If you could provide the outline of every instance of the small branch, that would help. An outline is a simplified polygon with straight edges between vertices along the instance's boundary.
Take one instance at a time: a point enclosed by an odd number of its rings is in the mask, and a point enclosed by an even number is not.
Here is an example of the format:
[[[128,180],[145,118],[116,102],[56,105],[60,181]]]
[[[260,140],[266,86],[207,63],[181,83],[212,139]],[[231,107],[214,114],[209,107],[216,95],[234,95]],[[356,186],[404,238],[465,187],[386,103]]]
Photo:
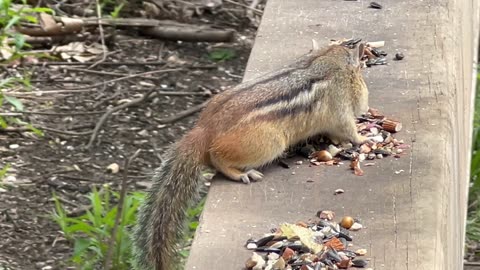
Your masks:
[[[56,90],[46,91],[24,92],[8,92],[8,95],[23,98],[27,97],[29,95],[36,95],[41,94],[39,95],[50,94],[59,94],[76,93],[80,93],[96,91],[96,89],[87,89],[83,90]],[[180,91],[176,92],[170,91],[157,91],[156,93],[157,95],[170,96],[207,96],[211,95],[210,93],[206,92],[186,92]]]
[[[57,174],[57,177],[62,177],[67,179],[74,180],[89,182],[96,182],[96,181],[89,178],[81,177],[77,176],[73,176],[64,174]]]
[[[105,42],[105,38],[103,28],[101,17],[102,17],[101,10],[101,6],[99,2],[99,0],[96,0],[97,19],[101,42],[103,52],[102,57],[102,59],[101,59],[90,66],[89,65],[89,69],[94,67],[103,62],[106,60],[107,54]]]
[[[163,25],[141,29],[141,33],[147,35],[167,40],[177,40],[193,42],[229,42],[233,39],[235,31],[231,30],[223,30],[192,25],[188,25],[177,23],[172,22]]]
[[[71,88],[67,89],[70,90],[81,90],[85,89],[94,88],[107,84],[111,83],[125,80],[137,77],[140,77],[148,75],[171,72],[180,71],[185,70],[181,68],[176,68],[174,69],[163,69],[150,71],[146,72],[138,73],[122,77],[109,80],[101,82],[96,84],[86,86]]]
[[[60,130],[36,125],[32,125],[38,129],[52,132],[65,135],[74,136],[83,136],[92,134],[92,131],[79,132],[67,131]],[[0,132],[25,132],[32,131],[31,128],[25,127],[8,127],[6,128],[0,128]]]
[[[89,205],[89,206],[82,207],[67,213],[67,217],[78,217],[84,214],[88,211],[92,209],[94,207]]]
[[[128,76],[131,74],[121,73],[112,72],[102,71],[93,70],[78,68],[65,68],[65,67],[62,69],[69,71],[75,71],[93,74],[102,75],[112,76],[121,77]],[[152,80],[159,80],[163,77],[158,77],[154,78],[147,76],[140,76],[139,78],[147,79]]]
[[[80,81],[76,80],[69,80],[45,79],[33,79],[29,81],[32,83],[42,83],[46,82],[51,83],[70,83],[87,84],[92,83],[92,81],[88,80],[89,81],[85,80]]]
[[[60,65],[69,66],[90,66],[94,64],[96,63],[94,62],[82,62],[84,63],[78,62],[37,62],[33,63],[29,62],[25,62],[20,65],[21,66],[56,66]],[[144,62],[105,62],[99,63],[96,65],[103,66],[119,66],[123,65],[132,66],[137,65],[141,66],[150,65],[163,65],[167,62],[163,61],[148,61]],[[0,66],[9,66],[6,64],[0,64]]]
[[[34,126],[39,129],[56,133],[65,135],[74,136],[82,136],[89,135],[93,132],[91,131],[80,132],[66,131],[50,128],[38,126]]]
[[[159,123],[164,124],[172,123],[182,119],[199,111],[200,111],[207,105],[209,101],[205,101],[204,103],[200,104],[183,111],[178,113],[173,116],[165,118],[159,119],[158,120]]]
[[[223,0],[225,1],[232,4],[246,8],[251,10],[261,15],[262,13],[263,15],[263,11],[262,11],[251,6],[246,5],[241,3],[236,2],[232,0]]]
[[[86,144],[86,148],[91,148],[101,128],[110,115],[117,111],[139,104],[147,100],[154,91],[153,89],[146,94],[142,97],[135,99],[131,101],[112,108],[107,111],[98,121],[93,131],[89,141],[87,145]]]
[[[110,262],[113,250],[115,248],[119,249],[122,243],[118,243],[115,247],[115,240],[118,228],[122,217],[123,207],[124,202],[127,190],[128,172],[129,167],[131,163],[140,153],[142,149],[138,149],[131,157],[126,160],[124,165],[123,176],[121,184],[121,188],[120,195],[118,203],[117,212],[115,218],[114,226],[112,232],[112,233],[107,245],[109,248],[105,258],[104,269],[110,269]]]
[[[101,114],[105,113],[105,111],[101,111],[83,112],[49,112],[31,111],[21,111],[23,112],[5,113],[0,113],[0,116],[19,116],[27,114],[34,115],[42,115],[61,116],[80,115],[92,115]]]
[[[249,8],[253,9],[256,8],[257,5],[259,4],[260,0],[253,0],[251,4],[250,3]]]
[[[161,164],[162,164],[164,160],[163,159],[160,153],[159,153],[157,144],[153,138],[152,137],[151,142],[153,147],[153,151],[155,155],[158,159],[160,163]]]
[[[102,75],[116,76],[120,77],[127,76],[130,74],[120,73],[111,72],[101,71],[91,70],[87,69],[75,68],[62,68],[68,71],[76,71],[93,74]],[[98,65],[100,64],[102,63],[98,63]]]

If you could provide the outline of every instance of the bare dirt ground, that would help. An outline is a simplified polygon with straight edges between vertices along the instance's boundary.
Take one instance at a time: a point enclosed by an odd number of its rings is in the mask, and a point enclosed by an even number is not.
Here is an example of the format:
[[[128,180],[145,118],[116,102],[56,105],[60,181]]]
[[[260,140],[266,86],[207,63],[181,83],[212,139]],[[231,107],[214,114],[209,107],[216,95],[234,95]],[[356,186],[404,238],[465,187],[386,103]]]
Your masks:
[[[24,110],[32,112],[24,115],[21,119],[43,130],[45,136],[39,136],[21,129],[6,131],[0,129],[0,169],[7,164],[12,165],[0,190],[0,269],[66,269],[73,247],[63,238],[58,226],[50,219],[53,208],[52,193],[56,193],[71,212],[81,208],[89,202],[85,196],[95,187],[108,183],[117,188],[121,180],[120,174],[109,174],[106,169],[109,164],[116,163],[121,164],[138,149],[143,149],[129,170],[130,188],[142,189],[149,180],[150,172],[159,165],[161,157],[168,145],[177,139],[194,124],[198,113],[171,123],[164,123],[163,118],[176,115],[205,101],[212,95],[240,82],[252,46],[257,25],[245,16],[237,16],[246,10],[224,2],[225,11],[214,14],[206,13],[192,21],[236,29],[235,41],[231,43],[177,42],[154,39],[139,35],[133,30],[117,30],[118,36],[109,46],[109,53],[104,63],[153,61],[164,63],[153,65],[99,65],[91,69],[98,74],[83,70],[89,66],[51,65],[38,65],[31,67],[3,67],[12,76],[23,70],[34,70],[31,80],[34,91],[47,91],[70,90],[65,92],[46,92],[41,95],[23,95]],[[155,94],[139,104],[113,113],[104,124],[90,149],[85,149],[95,125],[106,110],[140,97],[151,91],[196,92],[200,95],[172,96]],[[133,74],[155,70],[178,69],[183,70],[137,77],[104,84],[95,88],[87,86],[122,77],[106,73]],[[236,54],[232,59],[218,62],[208,57],[209,53],[216,48],[227,48]]]

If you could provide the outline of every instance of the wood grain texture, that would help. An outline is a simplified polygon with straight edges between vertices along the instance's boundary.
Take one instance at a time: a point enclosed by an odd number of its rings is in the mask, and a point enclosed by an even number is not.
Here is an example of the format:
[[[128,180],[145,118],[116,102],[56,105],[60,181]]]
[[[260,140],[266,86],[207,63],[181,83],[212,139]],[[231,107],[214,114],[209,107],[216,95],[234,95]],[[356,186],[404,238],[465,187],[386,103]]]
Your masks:
[[[388,158],[376,162],[376,166],[364,168],[366,176],[358,177],[353,175],[346,164],[339,167],[315,167],[292,165],[291,170],[273,166],[264,169],[266,180],[246,186],[221,179],[213,183],[186,269],[208,270],[241,269],[250,254],[243,246],[248,237],[257,237],[283,222],[293,222],[310,218],[320,209],[333,209],[338,216],[351,215],[360,218],[367,228],[354,234],[356,247],[368,248],[371,268],[377,269],[411,269],[418,270],[447,269],[456,270],[462,268],[463,245],[469,163],[473,98],[473,71],[478,35],[478,1],[440,0],[407,1],[383,0],[384,10],[368,9],[369,1],[309,0],[296,1],[284,0],[269,0],[248,65],[245,79],[252,78],[284,65],[310,49],[312,37],[326,45],[331,38],[355,37],[370,41],[385,40],[390,65],[373,67],[365,70],[366,81],[370,91],[370,106],[403,123],[403,130],[395,136],[412,145],[407,155],[399,159]],[[405,52],[405,59],[401,61],[391,60],[397,51]],[[338,188],[345,189],[345,194],[334,196],[333,191]]]

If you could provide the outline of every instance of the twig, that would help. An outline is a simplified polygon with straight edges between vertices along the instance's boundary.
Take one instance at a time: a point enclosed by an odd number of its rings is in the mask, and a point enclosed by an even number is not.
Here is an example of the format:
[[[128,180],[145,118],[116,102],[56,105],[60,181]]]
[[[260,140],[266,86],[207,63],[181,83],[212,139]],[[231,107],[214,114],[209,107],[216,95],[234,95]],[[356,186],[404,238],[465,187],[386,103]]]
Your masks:
[[[255,7],[259,4],[260,0],[253,0],[251,4],[248,6],[251,8],[257,8]]]
[[[44,82],[55,83],[72,83],[85,84],[92,83],[92,81],[87,81],[69,80],[64,80],[46,79],[33,79],[29,82],[34,83],[40,83]]]
[[[88,67],[89,69],[94,67],[103,62],[106,60],[107,54],[104,34],[101,17],[102,17],[101,10],[101,6],[99,2],[99,0],[96,0],[97,19],[101,42],[103,52],[102,57],[102,59],[101,59],[90,66]]]
[[[77,217],[82,215],[93,208],[93,206],[89,205],[90,206],[85,206],[72,211],[67,213],[67,217]]]
[[[150,96],[155,90],[151,90],[146,94],[142,97],[135,99],[131,101],[112,108],[107,111],[98,121],[93,131],[89,141],[87,145],[86,144],[86,148],[91,148],[92,145],[98,135],[98,133],[105,122],[110,115],[115,112],[141,103],[148,99]]]
[[[162,73],[180,71],[185,70],[181,68],[177,68],[175,69],[163,69],[146,72],[134,74],[102,82],[92,85],[80,87],[72,88],[67,89],[69,90],[56,90],[46,91],[24,92],[9,92],[6,94],[19,96],[24,95],[34,95],[50,93],[50,94],[55,93],[74,93],[87,92],[95,91],[97,90],[88,88],[95,88],[99,86],[102,86],[109,83],[116,82],[142,76],[154,74],[158,73]]]
[[[162,164],[164,160],[163,159],[160,153],[159,153],[157,144],[153,138],[152,137],[151,142],[153,147],[153,151],[155,155],[158,159],[160,163],[161,164]]]
[[[236,2],[232,0],[223,0],[225,1],[235,5],[241,6],[245,8],[249,9],[256,12],[260,14],[263,14],[263,11],[260,10],[250,6],[240,3]]]
[[[37,125],[32,126],[38,129],[52,132],[65,135],[74,136],[83,136],[92,134],[93,131],[77,132],[60,130],[52,128],[45,127]],[[32,131],[32,129],[27,127],[7,127],[5,128],[0,128],[0,132],[23,132]]]
[[[105,111],[101,111],[83,112],[51,112],[31,111],[21,111],[23,112],[5,113],[0,113],[0,116],[20,116],[25,114],[40,115],[63,116],[78,115],[93,115],[105,113]]]
[[[207,101],[203,103],[195,106],[183,111],[178,113],[173,116],[165,118],[159,119],[157,121],[162,124],[166,124],[175,122],[188,116],[202,110],[208,103],[210,101]]]
[[[75,68],[63,68],[64,70],[71,71],[77,71],[81,72],[94,74],[101,75],[115,76],[120,77],[129,76],[129,74],[123,73],[119,73],[103,71],[91,70],[87,69]],[[153,77],[144,76],[140,76],[140,78],[142,78],[152,80],[160,80],[161,78],[162,77],[151,78]]]
[[[101,82],[96,84],[85,86],[72,88],[68,88],[68,90],[81,90],[85,89],[94,88],[105,85],[111,83],[129,79],[137,77],[141,77],[146,75],[150,75],[154,74],[172,72],[185,70],[181,68],[176,68],[174,69],[164,69],[156,70],[145,72],[133,74],[126,76],[109,80]]]
[[[33,63],[29,62],[25,62],[20,65],[21,66],[56,66],[60,65],[71,66],[89,66],[95,64],[95,62],[35,62]],[[143,62],[105,62],[99,63],[96,65],[116,66],[125,65],[129,66],[135,65],[139,65],[143,66],[148,65],[163,65],[167,62],[163,61],[147,61]],[[0,66],[9,66],[6,64],[0,64]]]
[[[120,77],[127,76],[129,75],[124,73],[120,73],[101,71],[91,70],[87,69],[75,68],[62,68],[69,71],[77,71],[81,72],[94,74],[101,75],[119,76]]]
[[[86,89],[84,90],[54,90],[46,91],[24,92],[8,92],[8,95],[17,97],[22,98],[27,97],[23,95],[36,95],[41,94],[39,95],[48,94],[57,94],[76,93],[80,93],[96,91],[96,89]],[[157,95],[172,96],[207,96],[211,94],[207,92],[188,92],[180,91],[176,92],[172,91],[157,91],[156,93]]]
[[[38,126],[33,126],[40,129],[60,134],[72,136],[83,136],[92,134],[93,131],[77,132],[70,131],[66,131],[50,128]]]
[[[122,217],[123,207],[124,202],[127,190],[128,172],[129,167],[131,163],[140,153],[142,149],[138,149],[132,156],[125,161],[122,180],[121,187],[120,195],[118,203],[117,212],[115,218],[114,226],[112,230],[112,233],[107,246],[110,247],[108,250],[105,258],[104,267],[106,270],[110,269],[110,262],[112,254],[113,249],[116,246],[114,245],[118,227]],[[117,243],[116,247],[118,251],[122,243]]]
[[[89,178],[87,178],[76,176],[72,176],[64,174],[58,174],[57,177],[62,177],[67,179],[74,180],[89,182],[96,182],[96,181]]]
[[[78,203],[72,202],[66,199],[59,195],[57,195],[58,200],[63,203],[66,204],[67,204],[73,207],[77,207],[78,205]],[[53,199],[50,200],[53,201]]]

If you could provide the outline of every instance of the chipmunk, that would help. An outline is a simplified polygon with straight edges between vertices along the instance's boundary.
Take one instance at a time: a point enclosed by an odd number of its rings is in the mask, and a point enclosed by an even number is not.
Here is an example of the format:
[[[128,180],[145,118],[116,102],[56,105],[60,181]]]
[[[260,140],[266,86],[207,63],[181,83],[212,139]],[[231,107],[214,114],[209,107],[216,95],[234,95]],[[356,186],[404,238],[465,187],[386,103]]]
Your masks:
[[[298,59],[292,64],[286,67],[240,84],[213,97],[201,114],[194,128],[170,149],[161,167],[157,169],[153,177],[153,185],[139,211],[137,224],[133,235],[135,268],[141,270],[172,270],[175,251],[175,243],[182,231],[186,210],[193,198],[197,196],[202,182],[201,171],[204,166],[211,166],[230,179],[248,184],[252,181],[260,180],[264,175],[255,169],[273,161],[288,147],[317,134],[324,134],[337,141],[350,141],[355,144],[362,144],[367,139],[356,132],[355,116],[368,111],[368,90],[361,73],[361,60],[364,50],[364,44],[356,45],[354,49],[339,45],[333,45],[320,49],[314,40],[312,50]]]

